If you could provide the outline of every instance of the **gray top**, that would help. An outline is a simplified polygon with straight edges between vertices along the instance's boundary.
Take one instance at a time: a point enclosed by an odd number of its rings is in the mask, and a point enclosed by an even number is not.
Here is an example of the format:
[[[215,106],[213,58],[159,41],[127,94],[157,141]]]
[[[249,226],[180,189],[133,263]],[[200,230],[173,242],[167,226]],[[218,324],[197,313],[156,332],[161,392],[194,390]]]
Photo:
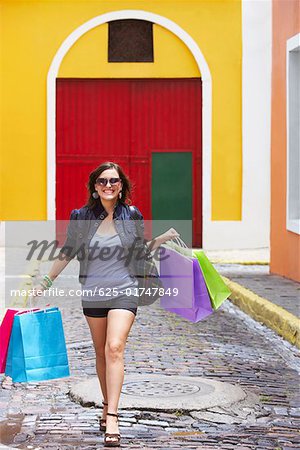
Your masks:
[[[129,270],[125,263],[126,261],[118,256],[123,248],[120,238],[118,234],[101,236],[97,233],[95,233],[89,244],[93,252],[90,256],[88,263],[86,283],[82,287],[82,298],[85,302],[89,300],[106,301],[116,299],[121,297],[138,296],[138,292],[136,288],[138,287],[138,280],[134,277],[130,276]]]

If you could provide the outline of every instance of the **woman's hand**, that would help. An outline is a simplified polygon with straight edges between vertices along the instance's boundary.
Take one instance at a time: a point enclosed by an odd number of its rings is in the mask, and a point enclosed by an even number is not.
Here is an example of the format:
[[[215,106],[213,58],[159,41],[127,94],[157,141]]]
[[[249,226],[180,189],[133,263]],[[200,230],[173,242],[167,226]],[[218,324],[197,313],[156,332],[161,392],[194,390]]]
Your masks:
[[[34,297],[38,296],[42,296],[43,295],[43,291],[47,290],[46,289],[43,285],[40,284],[32,288],[32,296]]]
[[[166,232],[158,236],[149,242],[147,244],[151,252],[158,248],[161,244],[163,244],[167,241],[180,236],[180,234],[173,228],[168,229]]]
[[[166,231],[166,232],[161,235],[163,238],[163,243],[167,242],[166,241],[174,239],[176,237],[180,237],[180,235],[174,228],[170,228],[170,229]]]

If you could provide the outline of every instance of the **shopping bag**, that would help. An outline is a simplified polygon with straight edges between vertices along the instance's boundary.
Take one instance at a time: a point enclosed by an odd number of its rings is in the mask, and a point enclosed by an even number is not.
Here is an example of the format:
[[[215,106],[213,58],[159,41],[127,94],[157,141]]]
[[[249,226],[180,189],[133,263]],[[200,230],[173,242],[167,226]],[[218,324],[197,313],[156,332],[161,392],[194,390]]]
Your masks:
[[[215,310],[219,308],[224,301],[230,296],[231,292],[227,285],[225,283],[220,275],[209,260],[205,254],[202,250],[194,250],[193,254],[199,262],[205,281],[209,294],[211,301],[212,306]]]
[[[24,314],[15,314],[8,351],[5,374],[11,377],[13,382],[19,382],[40,381],[70,376],[65,339],[61,315],[61,313],[57,307],[31,312]]]
[[[213,311],[208,293],[202,273],[197,259],[185,256],[174,249],[166,248],[165,253],[166,258],[160,261],[160,276],[164,286],[165,294],[161,299],[161,306],[166,310],[175,313],[192,322],[197,322],[203,319],[213,313]],[[178,293],[174,295],[174,290],[178,289]]]
[[[167,241],[166,243],[161,246],[163,247],[167,247],[172,249],[181,254],[190,258],[192,257],[192,249],[187,246],[181,238],[177,237]]]
[[[4,317],[0,326],[0,373],[4,373],[5,369],[8,349],[9,342],[13,323],[14,315],[19,312],[21,313],[25,313],[29,310],[23,310],[12,308],[7,309]],[[33,310],[39,310],[38,309]]]

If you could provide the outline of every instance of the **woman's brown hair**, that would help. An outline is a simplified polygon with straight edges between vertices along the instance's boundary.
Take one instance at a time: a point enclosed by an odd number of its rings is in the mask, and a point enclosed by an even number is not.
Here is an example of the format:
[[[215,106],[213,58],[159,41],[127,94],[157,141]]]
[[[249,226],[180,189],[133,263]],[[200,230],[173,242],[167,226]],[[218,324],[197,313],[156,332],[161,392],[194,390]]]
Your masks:
[[[95,199],[92,195],[95,191],[95,184],[97,179],[102,172],[108,169],[114,169],[117,171],[120,178],[122,182],[122,195],[119,201],[123,203],[131,204],[131,198],[130,200],[131,193],[131,189],[132,185],[129,179],[125,174],[122,168],[118,164],[113,162],[108,161],[103,163],[90,173],[89,178],[87,185],[88,193],[88,198],[87,202],[85,206],[86,206],[92,209],[99,203],[99,198]]]

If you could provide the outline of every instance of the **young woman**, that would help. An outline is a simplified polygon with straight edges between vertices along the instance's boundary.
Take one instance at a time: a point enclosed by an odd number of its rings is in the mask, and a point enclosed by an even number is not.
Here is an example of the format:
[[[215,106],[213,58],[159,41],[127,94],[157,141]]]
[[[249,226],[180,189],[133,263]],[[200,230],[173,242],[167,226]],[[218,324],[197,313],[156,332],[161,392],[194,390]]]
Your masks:
[[[128,250],[139,236],[139,230],[144,230],[143,217],[138,208],[134,207],[139,220],[132,220],[132,211],[129,206],[131,189],[131,183],[119,165],[112,162],[104,162],[90,174],[88,184],[89,197],[86,205],[71,212],[71,218],[68,228],[66,241],[60,252],[63,257],[55,261],[49,273],[44,278],[42,283],[36,287],[35,295],[41,295],[41,291],[48,288],[75,255],[80,262],[79,280],[83,286],[82,303],[83,311],[90,329],[96,355],[96,368],[103,397],[103,411],[99,429],[106,430],[104,445],[114,447],[120,445],[120,436],[118,426],[118,407],[124,376],[124,353],[126,341],[135,318],[138,306],[138,281],[135,275],[135,258],[125,258],[124,254],[128,256]],[[168,240],[180,235],[172,228],[150,242],[151,252]],[[121,256],[121,252],[115,250],[123,250],[126,252]],[[91,299],[90,292],[96,293]]]

